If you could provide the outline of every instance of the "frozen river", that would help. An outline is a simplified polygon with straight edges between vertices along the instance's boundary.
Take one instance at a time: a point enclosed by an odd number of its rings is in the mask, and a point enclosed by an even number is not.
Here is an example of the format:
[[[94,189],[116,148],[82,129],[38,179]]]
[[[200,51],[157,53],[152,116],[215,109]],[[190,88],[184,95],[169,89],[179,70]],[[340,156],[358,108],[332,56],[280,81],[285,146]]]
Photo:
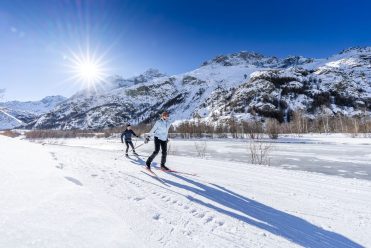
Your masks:
[[[319,143],[304,140],[288,143],[285,139],[272,144],[271,152],[269,153],[270,165],[293,170],[301,170],[341,176],[351,178],[355,178],[371,180],[371,146],[368,142],[355,144],[351,143],[346,144],[325,142]],[[249,141],[213,141],[206,142],[206,159],[211,159],[240,162],[248,164],[250,160],[249,145]],[[174,140],[170,142],[170,154],[183,156],[198,157],[195,142],[202,147],[205,141],[190,141]],[[153,148],[151,145],[146,145],[139,148],[142,153],[149,154]]]
[[[301,137],[290,136],[282,137],[272,143],[272,148],[269,154],[270,162],[271,166],[279,167],[292,170],[300,170],[340,176],[344,177],[371,180],[371,138],[363,138],[365,137],[353,138],[344,134],[338,134],[330,135],[318,134],[316,135],[305,135]],[[195,157],[199,156],[196,150],[196,143],[202,147],[206,142],[206,148],[205,159],[227,161],[241,162],[242,170],[245,163],[247,167],[250,161],[249,144],[249,140],[237,140],[233,139],[213,140],[192,140],[172,139],[169,144],[169,154],[178,156]],[[50,143],[61,145],[88,147],[98,149],[108,150],[117,153],[116,157],[124,153],[120,151],[123,147],[118,138],[100,139],[83,138],[76,139],[51,140]],[[151,154],[154,148],[153,141],[142,146],[136,150],[145,158]],[[144,140],[134,140],[135,145],[141,145]],[[168,165],[171,166],[171,156],[168,160]],[[268,143],[273,141],[268,139],[262,141]],[[156,161],[160,160],[160,153],[156,159]]]

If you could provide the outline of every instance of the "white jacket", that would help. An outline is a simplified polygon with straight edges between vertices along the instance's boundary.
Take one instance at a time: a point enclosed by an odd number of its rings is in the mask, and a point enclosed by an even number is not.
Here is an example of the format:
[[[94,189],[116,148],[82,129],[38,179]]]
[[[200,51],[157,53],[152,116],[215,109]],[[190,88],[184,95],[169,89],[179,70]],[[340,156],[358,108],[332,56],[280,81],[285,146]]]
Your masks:
[[[148,134],[149,137],[153,136],[163,141],[167,141],[168,137],[168,131],[171,125],[171,123],[162,119],[161,119],[157,121],[156,122],[155,124]]]

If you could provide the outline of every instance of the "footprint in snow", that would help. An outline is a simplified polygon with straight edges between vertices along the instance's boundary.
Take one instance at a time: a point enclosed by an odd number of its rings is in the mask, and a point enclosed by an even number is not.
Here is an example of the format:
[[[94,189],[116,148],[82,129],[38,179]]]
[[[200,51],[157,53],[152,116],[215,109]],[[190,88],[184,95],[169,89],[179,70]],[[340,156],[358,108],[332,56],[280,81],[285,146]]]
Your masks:
[[[161,214],[157,213],[152,217],[154,220],[159,220],[160,219],[160,215]]]
[[[197,215],[198,218],[202,218],[206,215],[203,213],[201,213]]]
[[[223,226],[224,224],[224,222],[222,221],[216,221],[216,224],[220,225],[218,226]]]
[[[64,178],[71,182],[77,185],[82,186],[84,185],[78,180],[72,177],[66,177]]]
[[[212,218],[214,217],[210,216],[208,217],[207,217],[204,223],[205,223],[205,224],[210,222],[214,219]]]
[[[52,152],[50,153],[54,160],[57,160],[57,158],[55,154],[55,153]]]
[[[61,163],[60,163],[55,167],[62,170],[64,165]]]

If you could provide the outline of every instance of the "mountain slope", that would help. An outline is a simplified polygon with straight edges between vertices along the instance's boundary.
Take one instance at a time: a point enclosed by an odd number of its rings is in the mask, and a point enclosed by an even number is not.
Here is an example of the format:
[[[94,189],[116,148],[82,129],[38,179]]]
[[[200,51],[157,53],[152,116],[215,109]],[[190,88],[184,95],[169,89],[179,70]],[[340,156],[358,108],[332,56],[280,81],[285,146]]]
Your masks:
[[[221,89],[214,92],[196,111],[203,113],[215,120],[221,116],[225,116],[232,113],[240,117],[250,118],[254,116],[272,117],[282,121],[289,120],[293,111],[301,110],[308,115],[314,117],[320,114],[339,114],[351,116],[358,115],[370,115],[371,105],[371,48],[353,49],[346,50],[325,60],[315,60],[297,67],[290,67],[283,69],[274,69],[254,72],[250,75],[250,79],[236,88],[228,91]]]
[[[291,112],[302,110],[306,115],[314,117],[319,114],[370,115],[371,107],[371,47],[364,48],[351,48],[326,59],[313,59],[295,56],[282,59],[275,57],[268,57],[257,53],[243,52],[220,56],[206,62],[198,69],[182,74],[167,76],[158,72],[140,75],[129,80],[123,80],[110,90],[101,92],[80,93],[69,99],[58,106],[51,112],[44,115],[29,127],[40,128],[73,129],[73,128],[94,129],[117,126],[125,122],[138,123],[151,120],[164,110],[170,111],[173,120],[181,120],[200,117],[207,121],[213,121],[222,120],[234,115],[241,119],[273,117],[281,121],[289,121]]]
[[[50,96],[46,97],[39,101],[28,101],[26,102],[16,101],[0,102],[0,129],[14,128],[18,126],[32,121],[38,118],[38,117],[54,108],[57,105],[67,99],[62,96]]]

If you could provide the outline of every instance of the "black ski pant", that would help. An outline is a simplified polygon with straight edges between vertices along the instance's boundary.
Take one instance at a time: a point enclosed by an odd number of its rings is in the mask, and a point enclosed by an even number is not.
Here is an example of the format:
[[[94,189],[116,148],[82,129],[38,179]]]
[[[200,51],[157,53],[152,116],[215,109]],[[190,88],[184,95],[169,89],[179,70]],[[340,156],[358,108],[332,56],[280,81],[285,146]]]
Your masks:
[[[151,156],[147,159],[146,164],[146,165],[150,165],[153,160],[157,155],[159,152],[159,151],[161,147],[162,153],[161,162],[161,166],[165,165],[166,161],[167,151],[167,141],[163,141],[155,137],[154,141],[155,147],[155,149]]]
[[[134,146],[131,140],[125,140],[125,143],[127,147],[126,148],[126,153],[128,153],[129,148],[129,144],[132,148],[134,152],[135,150]]]

